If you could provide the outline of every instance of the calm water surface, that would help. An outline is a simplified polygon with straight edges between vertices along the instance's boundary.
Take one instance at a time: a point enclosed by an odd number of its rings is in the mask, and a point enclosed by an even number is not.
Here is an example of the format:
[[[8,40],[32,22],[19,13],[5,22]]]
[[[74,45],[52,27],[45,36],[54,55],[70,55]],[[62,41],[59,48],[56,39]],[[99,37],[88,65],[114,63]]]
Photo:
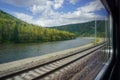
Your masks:
[[[59,51],[67,49],[73,48],[87,44],[91,42],[92,40],[93,42],[93,39],[81,38],[75,38],[77,39],[63,41],[49,42],[41,43],[37,43],[21,44],[8,44],[0,45],[0,63],[4,63],[13,61],[22,59],[32,57],[43,55],[48,54],[50,53]]]

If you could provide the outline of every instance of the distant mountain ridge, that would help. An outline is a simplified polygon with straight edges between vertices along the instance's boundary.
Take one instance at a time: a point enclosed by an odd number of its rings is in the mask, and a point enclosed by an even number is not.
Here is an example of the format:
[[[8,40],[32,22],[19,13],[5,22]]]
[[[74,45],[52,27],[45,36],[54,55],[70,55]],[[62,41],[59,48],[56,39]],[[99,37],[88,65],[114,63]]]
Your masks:
[[[50,27],[50,28],[59,29],[57,30],[67,31],[77,34],[78,36],[82,36],[87,37],[94,36],[95,30],[95,21],[92,21],[83,23],[72,24],[59,26]],[[97,26],[96,24],[97,28],[97,36],[101,37],[105,36],[105,31],[104,33],[105,29],[105,21],[103,20],[97,20],[96,22]]]

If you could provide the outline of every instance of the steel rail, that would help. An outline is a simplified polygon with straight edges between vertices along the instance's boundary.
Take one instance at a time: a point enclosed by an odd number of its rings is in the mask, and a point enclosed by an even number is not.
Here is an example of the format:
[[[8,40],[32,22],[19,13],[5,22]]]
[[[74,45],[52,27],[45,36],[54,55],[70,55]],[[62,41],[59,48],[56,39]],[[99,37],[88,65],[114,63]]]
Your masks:
[[[59,70],[60,69],[90,54],[93,52],[103,47],[104,46],[108,43],[104,42],[97,45],[88,48],[80,50],[79,52],[74,53],[49,62],[27,69],[20,71],[14,73],[8,74],[8,75],[3,75],[3,76],[0,76],[0,80],[5,80],[13,77],[30,71],[41,67],[76,55],[83,52],[86,52],[88,50],[89,51],[91,49],[95,48],[94,50],[92,50],[84,55],[80,56],[79,58],[77,58],[71,61],[66,63],[50,71],[46,72],[45,74],[43,74],[32,79],[32,80],[35,80],[43,77],[55,71]],[[97,48],[96,48],[97,47]]]

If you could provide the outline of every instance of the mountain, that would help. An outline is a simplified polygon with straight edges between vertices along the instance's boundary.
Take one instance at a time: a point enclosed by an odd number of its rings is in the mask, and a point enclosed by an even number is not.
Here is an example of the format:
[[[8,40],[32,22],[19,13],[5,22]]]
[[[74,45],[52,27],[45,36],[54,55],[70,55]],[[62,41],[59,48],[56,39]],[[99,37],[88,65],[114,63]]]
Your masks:
[[[8,42],[12,43],[10,42],[15,43],[19,43],[38,42],[52,41],[65,40],[72,39],[76,37],[75,34],[65,31],[62,31],[54,29],[43,28],[43,27],[31,24],[29,24],[21,20],[16,18],[11,15],[10,15],[7,13],[0,10],[0,43],[10,43]]]
[[[95,26],[94,28],[95,24],[95,21],[91,21],[89,22],[83,23],[73,24],[58,26],[51,27],[49,28],[59,29],[57,30],[67,31],[77,34],[78,36],[82,36],[87,37],[94,36],[95,32]],[[97,31],[97,36],[102,37],[106,34],[104,32],[105,30],[105,21],[103,20],[98,20],[96,21]]]

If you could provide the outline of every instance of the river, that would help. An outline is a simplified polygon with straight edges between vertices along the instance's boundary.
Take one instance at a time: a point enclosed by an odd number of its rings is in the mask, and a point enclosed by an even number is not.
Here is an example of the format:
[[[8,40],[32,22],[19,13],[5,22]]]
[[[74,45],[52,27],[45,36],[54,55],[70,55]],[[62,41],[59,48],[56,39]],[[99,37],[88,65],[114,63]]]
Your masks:
[[[18,44],[3,44],[1,45],[0,43],[0,64],[3,63],[9,62],[22,59],[32,57],[39,56],[55,52],[58,52],[59,51],[68,49],[73,48],[87,44],[93,41],[93,39],[85,38],[79,38],[81,37],[71,40],[60,41],[50,42],[38,43],[34,43]]]

